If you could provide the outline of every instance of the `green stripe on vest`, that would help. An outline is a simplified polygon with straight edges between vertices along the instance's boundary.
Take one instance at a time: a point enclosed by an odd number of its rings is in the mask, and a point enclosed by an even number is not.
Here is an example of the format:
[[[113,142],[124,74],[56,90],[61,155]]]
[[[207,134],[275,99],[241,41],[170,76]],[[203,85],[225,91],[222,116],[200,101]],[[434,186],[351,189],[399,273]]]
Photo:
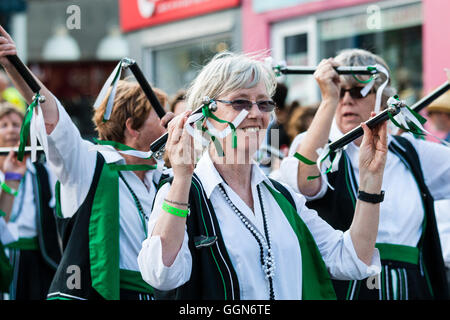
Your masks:
[[[13,277],[13,268],[9,261],[8,257],[6,256],[4,247],[2,243],[0,241],[0,291],[5,292],[9,292],[9,287]]]
[[[410,246],[389,244],[387,243],[378,243],[374,246],[379,250],[380,255],[380,259],[397,261],[409,263],[418,265],[419,259],[419,248]]]
[[[264,183],[273,196],[289,222],[297,237],[300,247],[302,259],[302,300],[336,300],[336,295],[330,277],[316,243],[309,230],[289,201],[280,193],[274,190],[268,185]]]
[[[92,287],[102,296],[108,300],[120,300],[120,294],[119,254],[119,199],[118,172],[109,169],[107,165],[104,164],[100,177],[93,202],[89,225],[89,250],[91,270]]]
[[[139,292],[151,294],[153,293],[153,288],[149,285],[143,280],[140,272],[122,269],[120,269],[120,288],[134,291]]]
[[[39,248],[39,244],[37,236],[32,238],[19,238],[19,240],[5,245],[5,247],[13,249],[28,250],[38,250]]]

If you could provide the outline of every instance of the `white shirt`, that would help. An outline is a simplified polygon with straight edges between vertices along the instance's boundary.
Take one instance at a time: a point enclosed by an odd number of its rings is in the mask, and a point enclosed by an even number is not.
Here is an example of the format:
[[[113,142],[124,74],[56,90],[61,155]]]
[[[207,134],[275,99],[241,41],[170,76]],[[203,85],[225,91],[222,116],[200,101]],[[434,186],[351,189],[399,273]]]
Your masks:
[[[299,245],[295,234],[277,203],[263,182],[275,189],[267,177],[256,164],[252,165],[251,185],[255,211],[253,212],[234,191],[225,184],[213,164],[206,152],[199,162],[195,170],[214,208],[226,248],[239,281],[241,299],[269,299],[268,282],[265,278],[259,259],[259,248],[255,239],[230,207],[220,192],[218,185],[222,185],[233,203],[256,227],[264,236],[261,207],[258,198],[256,185],[260,186],[264,210],[271,235],[271,242],[276,264],[274,280],[274,290],[276,299],[302,299],[302,259]],[[295,200],[297,210],[313,235],[327,267],[332,277],[342,279],[361,279],[378,273],[380,266],[378,251],[373,256],[372,265],[368,266],[358,259],[351,240],[350,233],[334,230],[312,210],[305,207],[305,199],[288,188]],[[162,202],[169,190],[170,184],[165,184],[157,193],[155,204],[149,223],[149,238],[145,240],[138,258],[140,270],[144,280],[157,289],[168,290],[181,286],[189,280],[192,266],[192,259],[188,246],[188,235],[185,231],[183,244],[173,264],[169,267],[164,266],[162,260],[160,236],[150,236],[161,212]]]
[[[441,246],[443,254],[443,258],[446,266],[450,269],[450,199],[440,200],[435,202],[435,209],[437,225],[439,231]]]
[[[33,182],[35,179],[36,171],[29,158],[26,162],[27,170],[23,181],[19,186],[17,195],[14,200],[9,222],[4,221],[0,223],[2,225],[0,234],[1,240],[4,245],[16,241],[20,238],[32,238],[37,236],[36,215],[36,204],[35,193],[33,189]],[[49,180],[51,195],[49,206],[53,208],[55,200],[53,195],[54,193],[54,186],[56,182],[54,175],[48,170]],[[0,171],[0,180],[4,182],[4,173]]]
[[[388,150],[386,165],[383,177],[382,190],[386,191],[384,200],[380,205],[380,212],[379,229],[376,242],[381,243],[387,243],[411,246],[416,246],[422,234],[422,225],[424,213],[420,192],[412,174],[395,154]],[[414,138],[411,134],[403,134],[412,144],[418,153],[426,183],[434,199],[450,199],[450,152],[450,148],[434,143]],[[297,148],[306,133],[302,133],[296,137],[290,147],[289,156],[282,160],[278,174],[279,179],[292,187],[298,193],[297,174],[299,160],[294,157]],[[348,155],[356,177],[359,178],[359,169],[358,165],[359,155],[359,148],[352,141],[345,150]],[[327,176],[322,174],[321,190],[315,196],[307,197],[308,200],[322,198],[327,190]],[[334,141],[343,135],[337,128],[334,121],[330,131],[330,140]],[[388,143],[392,142],[393,138],[388,135]]]
[[[95,151],[90,150],[92,143],[82,139],[78,130],[61,104],[56,99],[59,113],[59,120],[55,128],[48,137],[48,148],[45,152],[50,168],[55,174],[61,184],[61,207],[63,216],[67,218],[73,216],[84,201],[90,189],[95,169],[97,155]],[[131,194],[123,181],[119,178],[119,218],[120,222],[119,241],[120,260],[119,267],[127,270],[138,271],[137,256],[141,247],[141,243],[145,238],[145,233],[139,213]],[[122,174],[138,198],[146,215],[150,214],[154,197],[156,193],[154,182],[158,182],[162,171],[152,170],[146,173],[144,183],[131,171],[122,171]],[[100,151],[107,163],[126,164],[124,159],[112,146],[104,146],[105,151]]]

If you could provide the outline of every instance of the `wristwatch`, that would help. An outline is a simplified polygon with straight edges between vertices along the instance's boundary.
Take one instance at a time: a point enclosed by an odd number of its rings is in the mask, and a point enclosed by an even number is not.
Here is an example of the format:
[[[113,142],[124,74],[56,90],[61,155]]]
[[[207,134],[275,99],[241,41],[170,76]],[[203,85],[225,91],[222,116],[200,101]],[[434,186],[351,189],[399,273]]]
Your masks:
[[[383,201],[385,192],[382,190],[380,194],[372,194],[364,192],[365,191],[358,190],[358,197],[356,197],[360,200],[371,203],[379,203]]]

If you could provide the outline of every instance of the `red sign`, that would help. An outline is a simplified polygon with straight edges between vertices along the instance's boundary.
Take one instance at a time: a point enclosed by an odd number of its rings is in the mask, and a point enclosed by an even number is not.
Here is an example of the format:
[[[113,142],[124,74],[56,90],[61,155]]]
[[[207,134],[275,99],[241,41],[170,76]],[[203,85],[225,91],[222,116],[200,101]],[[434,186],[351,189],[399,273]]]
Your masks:
[[[183,19],[225,9],[238,6],[240,0],[119,0],[120,19],[121,29],[126,32],[146,27]]]

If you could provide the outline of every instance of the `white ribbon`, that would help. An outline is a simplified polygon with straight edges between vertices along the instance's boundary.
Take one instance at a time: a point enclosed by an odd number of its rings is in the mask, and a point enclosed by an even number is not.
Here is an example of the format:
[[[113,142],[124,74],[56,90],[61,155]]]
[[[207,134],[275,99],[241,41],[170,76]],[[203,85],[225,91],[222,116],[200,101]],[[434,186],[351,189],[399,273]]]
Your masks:
[[[104,100],[107,94],[110,87],[112,86],[111,92],[108,99],[105,111],[104,116],[103,115],[104,120],[109,120],[111,114],[118,81],[120,80],[122,69],[122,60],[116,66],[113,71],[108,78],[102,88],[94,104],[94,108],[97,109]]]
[[[117,152],[121,153],[122,154],[133,156],[138,158],[147,159],[151,157],[152,157],[153,153],[152,151],[144,152],[146,151],[132,150],[120,150],[116,149],[112,146],[106,145],[91,145],[88,150],[91,151],[112,152],[116,153]]]
[[[200,130],[195,130],[191,125],[203,119],[203,113],[197,113],[191,115],[187,120],[184,127],[187,132],[193,137],[193,139],[199,142],[204,146],[209,145],[210,140],[203,138],[202,133],[196,133]],[[223,131],[218,131],[209,120],[206,120],[207,127],[208,129],[208,133],[212,136],[222,139],[224,138],[232,132],[231,127],[228,125]],[[242,110],[231,123],[237,128],[244,119],[245,119],[249,112],[246,110]]]
[[[408,108],[404,107],[400,109],[400,113],[395,116],[394,119],[401,125],[410,130],[411,130],[411,128],[408,123],[408,121],[409,121],[419,128],[422,131],[429,135],[430,135],[439,141],[444,145],[450,147],[450,143],[444,140],[437,137],[428,131],[423,127],[421,123],[416,117]]]
[[[319,156],[316,162],[317,167],[322,176],[322,174],[326,174],[327,170],[331,167],[330,173],[337,171],[339,166],[339,162],[342,155],[342,149],[339,149],[335,151],[335,157],[333,161],[334,162],[331,162],[330,155],[330,151],[329,144],[326,144],[323,148],[319,148],[315,151]],[[334,187],[331,186],[327,179],[327,184],[330,188],[330,189],[334,190]]]
[[[375,113],[378,114],[380,110],[381,106],[382,96],[383,92],[389,81],[389,73],[387,69],[381,65],[380,64],[376,64],[375,66],[378,71],[383,73],[384,75],[385,73],[386,78],[385,82],[379,87],[376,93],[376,98],[374,110]],[[373,82],[374,82],[374,80],[370,81]]]
[[[222,139],[224,138],[232,132],[230,125],[227,126],[224,130],[220,131],[217,130],[211,122],[207,119],[206,118],[206,123],[208,130],[209,133],[214,136]],[[233,124],[235,128],[237,128],[247,116],[249,112],[247,110],[243,109],[236,117],[231,123]]]
[[[32,163],[37,161],[37,141],[39,141],[44,150],[48,150],[47,133],[45,127],[45,123],[41,107],[39,102],[39,100],[34,108],[30,125],[30,136],[31,158]]]

